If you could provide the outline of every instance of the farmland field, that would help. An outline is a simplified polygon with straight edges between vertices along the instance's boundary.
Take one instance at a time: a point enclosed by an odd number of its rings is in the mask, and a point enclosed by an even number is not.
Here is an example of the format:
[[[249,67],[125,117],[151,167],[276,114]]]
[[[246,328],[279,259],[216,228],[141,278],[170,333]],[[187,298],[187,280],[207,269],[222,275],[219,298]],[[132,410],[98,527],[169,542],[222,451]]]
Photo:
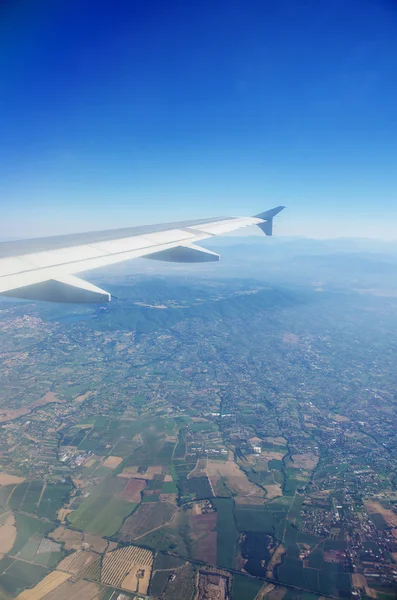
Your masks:
[[[43,486],[43,481],[31,480],[33,481],[26,481],[18,485],[14,490],[8,502],[9,505],[12,510],[19,510],[30,513],[35,513],[38,501],[40,497]]]
[[[34,480],[29,483],[29,487],[27,490],[20,510],[24,512],[32,513],[34,514],[36,510],[38,502],[42,492],[43,486],[43,481],[34,481]]]
[[[99,597],[103,600],[103,596],[98,596],[100,586],[93,582],[81,580],[73,581],[64,579],[70,577],[70,575],[55,571],[48,576],[34,588],[31,590],[27,590],[20,595],[17,600],[94,600]]]
[[[13,510],[20,510],[21,505],[24,499],[26,493],[29,487],[29,482],[25,482],[21,483],[15,487],[11,496],[8,501],[9,507]]]
[[[107,553],[104,557],[102,567],[101,579],[104,583],[124,589],[128,591],[138,592],[144,596],[147,592],[150,579],[153,560],[153,556],[150,551],[134,546],[128,546]],[[139,571],[142,574],[138,575]]]
[[[75,550],[80,549],[83,538],[83,536],[81,532],[70,530],[62,526],[60,526],[50,533],[49,537],[54,540],[63,543],[65,550]]]
[[[41,539],[45,534],[54,529],[54,525],[26,515],[20,514],[15,514],[15,522],[17,533],[15,542],[11,551],[11,555],[14,555],[18,554],[29,540],[34,536]]]
[[[235,549],[238,537],[238,533],[233,511],[233,500],[226,498],[213,498],[213,503],[217,511],[217,539],[218,543],[217,550],[217,564],[222,567],[228,568],[232,568],[234,564]]]
[[[157,554],[155,559],[154,566],[154,570],[171,570],[182,567],[186,562],[182,559],[174,556],[161,554]]]
[[[254,531],[271,534],[274,533],[274,528],[277,522],[274,518],[272,513],[266,508],[262,507],[245,505],[247,506],[237,506],[235,510],[235,515],[239,531]]]
[[[18,557],[24,560],[33,561],[42,539],[38,534],[32,536],[22,548],[18,554]]]
[[[177,511],[177,509],[175,505],[165,502],[151,502],[141,504],[129,518],[125,521],[121,531],[123,541],[124,540],[133,540],[140,536],[144,535],[150,531],[159,527],[170,521]]]
[[[112,536],[118,531],[122,524],[124,519],[133,511],[136,505],[133,503],[116,498],[105,498],[103,499],[97,499],[87,504],[84,503],[77,511],[68,517],[73,526],[79,529],[101,536]]]
[[[217,533],[216,529],[218,516],[216,512],[212,512],[205,514],[189,514],[189,524],[190,526],[189,537],[191,544],[191,553],[192,557],[212,565],[217,565]]]
[[[9,552],[12,548],[15,542],[17,530],[15,524],[15,517],[10,511],[1,516],[2,518],[0,529],[0,548],[3,553]]]
[[[176,578],[168,583],[165,589],[164,600],[191,600],[195,593],[195,586],[194,582],[195,570],[191,563],[187,563],[177,571]]]
[[[102,536],[110,536],[115,534],[121,526],[124,520],[134,509],[136,504],[122,499],[116,496],[122,491],[125,486],[125,481],[122,479],[113,478],[105,483],[96,487],[92,492],[75,511],[68,515],[68,520],[75,528],[88,531],[88,532]]]
[[[3,485],[5,486],[0,486],[0,507],[8,507],[8,500],[16,486],[14,485]],[[23,479],[24,478],[20,478],[22,483]]]
[[[232,460],[221,461],[219,460],[209,460],[206,469],[208,477],[211,481],[212,487],[218,495],[225,496],[225,487],[233,495],[243,499],[247,497],[247,502],[255,500],[260,503],[264,503],[264,491],[260,487],[253,484],[249,481],[245,472]]]
[[[55,484],[51,483],[47,483],[41,498],[40,503],[37,509],[37,516],[55,520],[57,517],[58,510],[62,507],[64,503],[68,498],[72,488],[71,483],[62,483],[60,482]]]
[[[162,597],[163,594],[168,582],[171,572],[169,571],[157,571],[152,577],[150,586],[150,590],[151,594],[157,597]]]
[[[77,574],[79,571],[99,558],[99,555],[93,552],[79,550],[70,554],[59,563],[58,568],[59,570],[67,572],[71,574]]]
[[[232,589],[231,596],[231,600],[254,600],[259,591],[263,586],[263,582],[258,580],[241,575],[235,575],[233,577]]]
[[[132,502],[139,503],[141,499],[141,492],[145,489],[146,485],[146,481],[141,479],[130,479],[127,483],[125,487],[120,494],[120,498]]]
[[[51,596],[47,596],[52,593],[51,592],[57,588],[69,578],[68,574],[55,571],[48,575],[41,581],[32,589],[26,590],[18,596],[18,600],[40,600],[45,597],[47,597],[51,600]]]
[[[0,588],[9,594],[14,597],[24,590],[26,588],[34,586],[49,573],[49,570],[41,566],[16,560],[8,567],[7,571],[0,576]]]
[[[195,499],[202,499],[211,498],[213,495],[211,486],[207,477],[195,477],[187,480],[187,475],[193,467],[194,465],[189,466],[183,465],[183,469],[178,467],[177,471],[178,475],[178,486],[181,496],[185,496],[188,500]]]

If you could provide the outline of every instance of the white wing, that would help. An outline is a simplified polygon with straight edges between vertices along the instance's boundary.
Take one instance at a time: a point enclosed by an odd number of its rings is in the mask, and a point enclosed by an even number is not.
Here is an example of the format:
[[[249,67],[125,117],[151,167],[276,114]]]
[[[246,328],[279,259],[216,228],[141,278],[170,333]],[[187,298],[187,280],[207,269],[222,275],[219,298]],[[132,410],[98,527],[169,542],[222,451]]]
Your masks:
[[[105,231],[0,243],[0,294],[18,298],[62,302],[108,302],[111,294],[74,276],[77,273],[138,257],[177,262],[203,262],[219,260],[219,255],[199,247],[195,243],[204,239],[251,225],[258,225],[266,235],[272,235],[272,218],[285,207],[278,207],[252,217],[215,218]]]

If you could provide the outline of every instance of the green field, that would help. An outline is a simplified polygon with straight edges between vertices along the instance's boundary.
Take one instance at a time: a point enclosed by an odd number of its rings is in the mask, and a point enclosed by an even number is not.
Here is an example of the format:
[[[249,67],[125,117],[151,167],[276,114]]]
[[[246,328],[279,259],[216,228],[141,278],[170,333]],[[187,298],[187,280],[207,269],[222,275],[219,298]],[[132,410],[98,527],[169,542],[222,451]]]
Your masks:
[[[22,511],[30,513],[35,513],[38,503],[40,497],[42,492],[43,486],[43,481],[31,481],[28,489],[25,495],[21,508]]]
[[[171,464],[175,443],[171,442],[166,442],[164,437],[150,431],[145,433],[144,438],[145,443],[134,451],[125,461],[124,466],[138,466],[147,467],[153,465],[162,465],[166,466]]]
[[[18,558],[19,557],[24,560],[33,561],[42,538],[39,534],[36,534],[31,537],[23,547],[18,554]]]
[[[26,493],[29,487],[29,482],[26,481],[16,486],[8,502],[9,507],[13,510],[20,510],[23,501]]]
[[[180,567],[184,565],[184,560],[174,556],[169,555],[157,554],[155,559],[154,566],[154,570],[173,570]]]
[[[136,444],[133,442],[128,440],[122,439],[120,439],[116,444],[112,450],[113,455],[118,456],[124,458],[128,457],[136,448]]]
[[[0,577],[0,590],[13,597],[15,597],[25,589],[34,586],[46,576],[49,572],[49,570],[41,566],[15,560],[9,567],[6,573],[3,573]]]
[[[53,524],[25,515],[19,514],[15,514],[15,523],[17,530],[16,540],[10,554],[12,555],[16,555],[34,535],[41,538],[47,533],[55,528]]]
[[[101,466],[100,466],[93,471],[95,478],[99,478],[103,479],[110,475],[113,471],[113,469],[107,467]]]
[[[157,494],[147,494],[142,496],[142,503],[147,503],[158,502],[159,500],[159,495]]]
[[[227,498],[214,498],[213,503],[217,511],[217,531],[218,535],[217,546],[217,561],[218,565],[227,568],[233,568],[234,564],[235,549],[238,537],[238,533],[234,516],[233,509],[234,504],[232,499]]]
[[[8,504],[12,510],[18,510],[34,514],[36,510],[38,501],[40,497],[43,486],[43,481],[33,480],[31,481],[26,481],[16,486],[9,500]]]
[[[37,515],[40,517],[44,517],[52,520],[56,520],[58,511],[68,499],[73,486],[71,483],[47,483],[39,505],[37,509]]]
[[[235,509],[235,513],[238,529],[241,532],[249,531],[266,533],[270,534],[274,534],[274,529],[277,522],[271,512],[267,508],[254,506],[255,507],[244,506]]]
[[[173,482],[164,482],[161,489],[161,493],[164,494],[176,494],[178,493],[178,489],[176,483],[172,481]]]
[[[14,559],[9,557],[10,556],[5,556],[1,559],[0,560],[0,575],[7,570],[9,566],[13,563]]]
[[[100,456],[105,456],[111,453],[118,456],[126,456],[132,452],[137,446],[132,440],[136,433],[139,433],[144,426],[141,421],[129,421],[125,423],[121,421],[100,416],[95,419],[91,427],[90,419],[84,420],[79,424],[69,428],[64,431],[62,445],[69,445],[76,446],[82,451],[91,451]],[[87,424],[87,429],[82,428]]]
[[[231,594],[231,600],[254,600],[259,591],[263,586],[263,581],[259,580],[249,577],[241,575],[234,575],[233,578]]]
[[[5,486],[0,486],[0,506],[5,507],[9,506],[8,505],[7,501],[12,492],[15,487],[15,485],[9,485]]]
[[[140,544],[160,551],[170,551],[180,556],[189,557],[189,552],[186,543],[180,531],[165,526],[147,534],[139,539]]]
[[[268,468],[272,470],[282,470],[283,464],[281,460],[275,459],[271,459],[268,463]]]
[[[112,478],[96,488],[83,502],[79,507],[68,516],[68,520],[75,528],[88,531],[88,532],[103,536],[111,536],[115,534],[121,526],[124,520],[135,508],[136,504],[114,497],[125,487],[125,481],[116,478]]]
[[[57,552],[51,552],[41,553],[36,555],[34,563],[47,567],[54,568],[62,559],[66,555],[61,551]]]
[[[168,582],[171,571],[159,571],[154,574],[151,581],[150,588],[151,594],[157,597],[162,597],[165,589]]]
[[[189,428],[194,432],[207,431],[216,431],[218,430],[218,426],[216,424],[209,421],[204,421],[202,422],[192,422],[189,424]]]

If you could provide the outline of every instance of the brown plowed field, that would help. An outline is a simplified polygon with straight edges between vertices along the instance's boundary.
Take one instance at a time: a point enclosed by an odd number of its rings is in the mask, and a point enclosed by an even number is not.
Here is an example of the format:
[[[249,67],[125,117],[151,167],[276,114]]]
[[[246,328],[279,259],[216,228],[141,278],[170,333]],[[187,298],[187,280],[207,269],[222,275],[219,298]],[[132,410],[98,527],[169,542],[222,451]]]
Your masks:
[[[127,467],[119,474],[116,476],[123,478],[128,478],[152,480],[155,477],[153,476],[162,474],[163,467],[158,465],[153,465],[148,467],[146,471],[143,473],[138,472],[138,466]]]
[[[103,463],[103,466],[109,468],[114,469],[124,460],[120,457],[116,456],[108,456]]]
[[[78,573],[83,567],[98,558],[98,554],[92,552],[84,551],[78,551],[64,558],[58,566],[58,570],[65,571],[69,573],[74,574]]]
[[[87,533],[84,533],[84,536],[83,541],[91,546],[92,551],[96,552],[100,554],[103,553],[108,546],[108,541],[103,538],[99,536]]]
[[[48,537],[58,542],[64,543],[65,550],[80,550],[83,539],[82,533],[76,531],[70,530],[64,527],[60,526],[50,533]]]
[[[100,587],[98,584],[82,580],[79,580],[75,583],[67,581],[42,598],[42,600],[93,600],[97,598]],[[29,595],[26,599],[33,600]]]
[[[130,479],[123,490],[120,494],[120,498],[133,502],[139,503],[141,499],[141,494],[142,490],[146,487],[146,481],[139,479]]]
[[[206,533],[215,529],[217,521],[217,512],[212,512],[205,514],[190,514],[190,525],[194,535],[199,537]]]
[[[217,553],[217,531],[211,531],[204,536],[195,543],[193,547],[193,556],[196,560],[200,560],[208,564],[212,565],[216,565]]]
[[[319,457],[315,455],[310,453],[304,454],[298,454],[292,455],[292,459],[291,464],[287,465],[293,468],[305,469],[310,470],[315,468],[318,462]]]
[[[2,472],[0,472],[0,485],[3,486],[17,484],[21,483],[26,480],[25,479],[24,477],[14,476],[16,475],[10,475],[6,473]]]
[[[172,519],[178,508],[169,502],[150,502],[141,504],[129,518],[125,522],[122,528],[123,539],[129,541],[145,534],[154,529],[163,525]]]
[[[190,514],[189,520],[191,531],[191,536],[194,540],[193,551],[194,558],[214,565],[216,564],[217,548],[217,534],[215,530],[217,521],[217,513],[215,512],[204,514]]]
[[[238,497],[260,498],[263,504],[265,502],[263,490],[249,481],[246,474],[238,466],[232,459],[224,462],[213,460],[208,460],[206,469],[207,475],[211,482],[212,488],[216,490],[219,482],[223,488],[224,482],[230,490]]]
[[[51,596],[70,576],[69,574],[55,571],[48,575],[40,582],[36,586],[31,589],[26,590],[17,596],[17,600],[40,600],[47,598],[55,600],[55,598],[59,599],[59,596]]]
[[[397,527],[397,514],[390,509],[385,509],[379,501],[375,500],[364,500],[364,504],[369,514],[373,514],[377,513],[381,514],[383,518],[389,526]]]

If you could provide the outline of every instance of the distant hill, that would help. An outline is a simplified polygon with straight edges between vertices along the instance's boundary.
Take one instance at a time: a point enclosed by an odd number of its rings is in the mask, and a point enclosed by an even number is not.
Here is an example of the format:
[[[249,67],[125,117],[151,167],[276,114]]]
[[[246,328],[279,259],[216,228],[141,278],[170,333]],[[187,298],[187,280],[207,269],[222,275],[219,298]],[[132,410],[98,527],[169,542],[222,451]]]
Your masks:
[[[354,290],[357,286],[365,288],[397,289],[397,243],[373,240],[345,239],[317,240],[302,238],[267,238],[263,236],[235,237],[228,236],[204,240],[202,245],[219,253],[221,257],[220,262],[197,265],[172,264],[140,259],[101,271],[93,271],[90,275],[100,285],[105,281],[110,281],[117,275],[134,277],[138,274],[144,274],[151,277],[164,276],[177,276],[181,281],[185,276],[189,279],[223,281],[227,279],[246,278],[277,285],[288,286],[292,285],[317,286],[318,281],[326,280],[329,285]]]
[[[102,329],[133,329],[139,332],[147,332],[159,328],[168,328],[184,320],[199,319],[203,321],[210,320],[228,319],[244,317],[248,318],[253,314],[266,310],[282,309],[308,300],[303,295],[275,288],[271,288],[245,293],[237,293],[218,298],[208,296],[197,301],[196,299],[187,306],[175,305],[170,305],[166,308],[155,308],[153,303],[149,306],[143,306],[130,300],[116,301],[99,314],[90,324],[93,327]],[[189,289],[185,288],[185,293],[179,288],[180,299],[191,295]],[[128,288],[121,293],[128,294]],[[156,306],[166,306],[163,303]],[[119,287],[115,289],[120,293]]]
[[[28,314],[37,314],[46,321],[58,321],[72,325],[77,322],[84,321],[84,325],[99,330],[128,329],[143,333],[163,328],[168,328],[185,320],[199,319],[204,322],[224,319],[243,318],[247,319],[260,312],[286,308],[313,301],[314,294],[302,291],[294,291],[275,286],[265,286],[255,281],[237,279],[220,282],[206,281],[196,283],[194,279],[167,277],[154,277],[140,276],[131,281],[128,277],[120,282],[106,283],[106,287],[116,298],[106,305],[75,305],[44,303],[17,303]],[[14,305],[7,300],[7,307]]]

